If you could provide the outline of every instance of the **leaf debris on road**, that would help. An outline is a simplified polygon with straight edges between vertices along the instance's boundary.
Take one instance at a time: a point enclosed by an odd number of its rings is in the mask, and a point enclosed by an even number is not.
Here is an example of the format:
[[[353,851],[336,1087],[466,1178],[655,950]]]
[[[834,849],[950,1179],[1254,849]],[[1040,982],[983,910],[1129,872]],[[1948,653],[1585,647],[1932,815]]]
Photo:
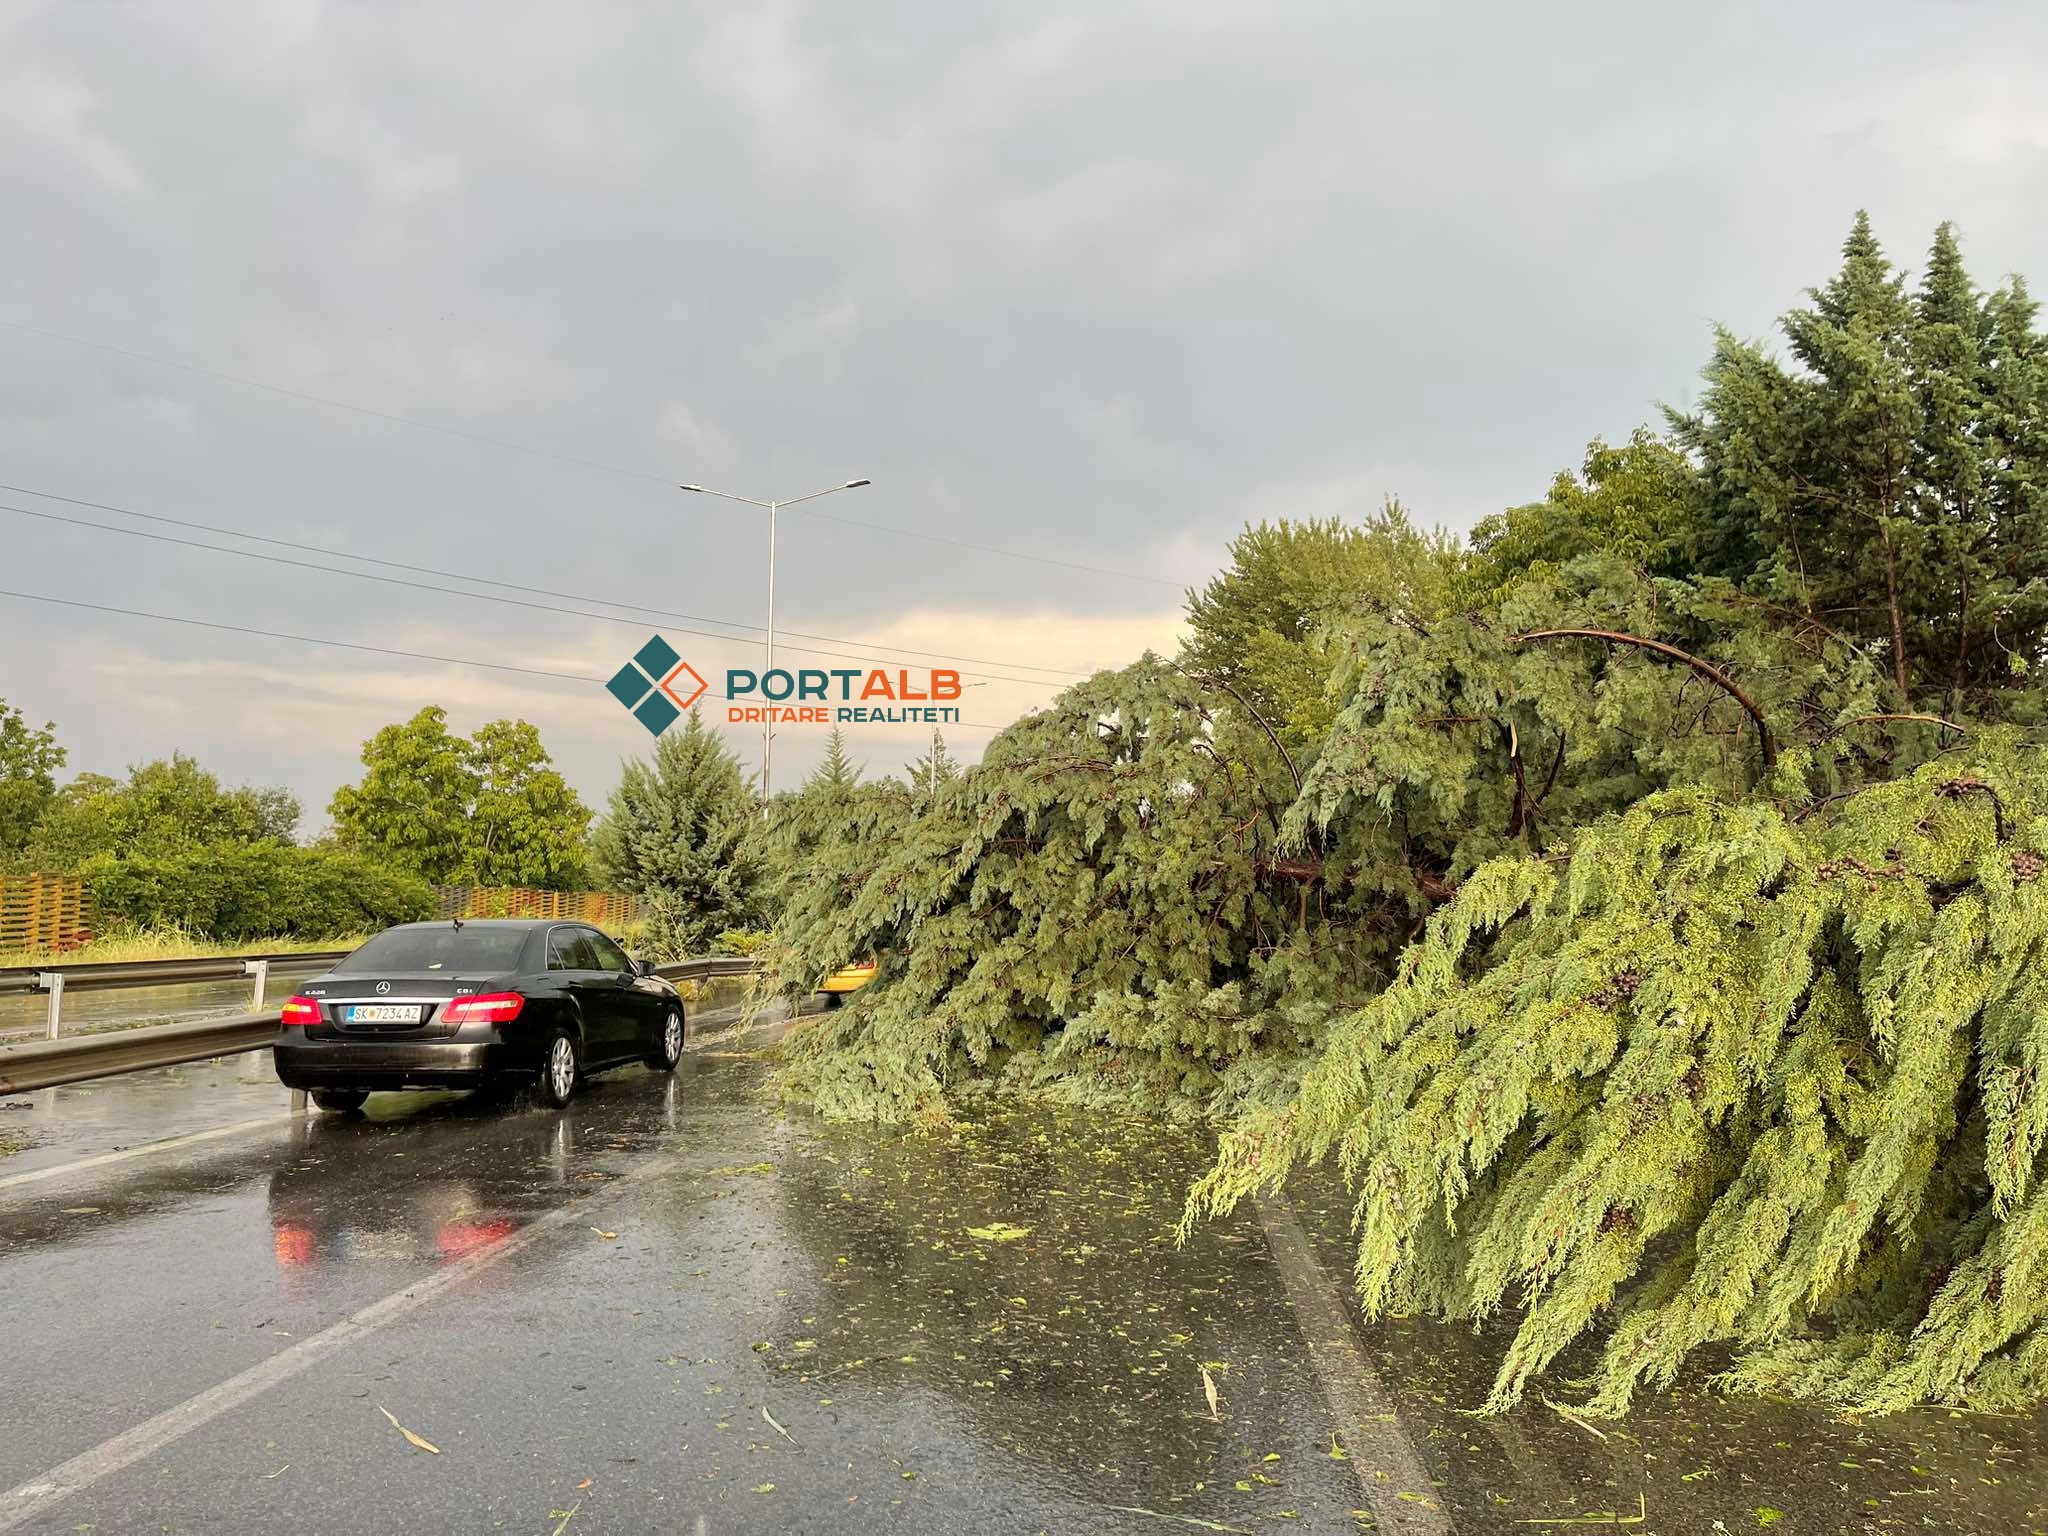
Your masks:
[[[402,1424],[389,1410],[378,1404],[378,1409],[390,1423],[410,1444],[419,1449],[435,1455],[441,1454],[439,1448]]]

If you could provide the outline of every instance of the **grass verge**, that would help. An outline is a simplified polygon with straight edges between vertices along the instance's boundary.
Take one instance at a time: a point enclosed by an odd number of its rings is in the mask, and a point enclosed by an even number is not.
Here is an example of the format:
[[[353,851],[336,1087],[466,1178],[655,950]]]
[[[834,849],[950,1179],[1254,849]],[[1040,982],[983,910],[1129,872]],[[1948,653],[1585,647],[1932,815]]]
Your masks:
[[[207,958],[228,956],[350,949],[364,941],[365,935],[350,935],[320,939],[265,937],[222,943],[198,937],[179,929],[156,929],[112,934],[66,951],[0,951],[0,968],[45,965],[69,965]]]

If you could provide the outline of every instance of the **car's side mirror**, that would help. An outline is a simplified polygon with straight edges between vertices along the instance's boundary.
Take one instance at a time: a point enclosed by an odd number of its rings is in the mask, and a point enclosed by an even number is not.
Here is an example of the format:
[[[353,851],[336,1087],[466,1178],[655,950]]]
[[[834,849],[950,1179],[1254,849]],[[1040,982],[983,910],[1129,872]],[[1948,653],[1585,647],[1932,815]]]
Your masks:
[[[632,963],[636,973],[644,978],[657,974],[655,963],[644,958],[634,957]]]

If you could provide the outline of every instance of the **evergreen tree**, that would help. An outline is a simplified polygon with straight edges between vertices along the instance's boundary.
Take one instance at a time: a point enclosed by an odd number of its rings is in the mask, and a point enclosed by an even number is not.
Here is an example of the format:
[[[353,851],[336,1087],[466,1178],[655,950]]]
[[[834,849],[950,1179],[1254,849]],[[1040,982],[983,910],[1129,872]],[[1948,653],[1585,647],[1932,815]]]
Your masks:
[[[1955,710],[2033,709],[2031,698],[2002,693],[2048,646],[2048,545],[2043,544],[2044,444],[2048,408],[2032,307],[2017,282],[1984,300],[1966,275],[1952,229],[1938,230],[1921,283],[1913,294],[1881,252],[1866,216],[1858,215],[1836,277],[1783,319],[1794,370],[1725,333],[1719,338],[1699,413],[1671,418],[1678,441],[1698,455],[1705,495],[1693,545],[1705,573],[1723,575],[1822,624],[1883,646],[1899,711],[1925,704]]]
[[[836,794],[849,790],[859,782],[861,769],[850,760],[843,730],[835,723],[828,735],[825,755],[804,782],[804,792],[819,791]]]
[[[945,1097],[995,1079],[1077,1098],[1155,1104],[1186,1112],[1236,1071],[1248,1083],[1270,1072],[1313,1038],[1309,999],[1333,994],[1348,945],[1382,945],[1383,931],[1314,889],[1320,862],[1285,857],[1278,824],[1297,787],[1274,740],[1214,685],[1149,656],[1126,670],[1099,674],[996,737],[982,761],[922,811],[895,780],[834,793],[827,823],[778,818],[785,838],[809,837],[777,928],[776,963],[799,990],[841,965],[875,956],[881,971],[848,1008],[807,1020],[791,1037],[785,1088],[832,1113],[884,1118],[943,1113]]]
[[[1801,811],[1691,788],[1660,793],[1582,833],[1567,864],[1515,855],[1482,866],[1403,959],[1394,986],[1340,1021],[1292,1101],[1244,1121],[1190,1201],[1190,1218],[1280,1184],[1290,1169],[1334,1153],[1357,1191],[1358,1285],[1369,1316],[1418,1308],[1478,1321],[1514,1300],[1524,1307],[1489,1403],[1508,1407],[1578,1337],[1606,1335],[1588,1412],[1619,1413],[1640,1382],[1668,1383],[1697,1349],[1734,1345],[1730,1385],[1882,1412],[1933,1399],[2012,1408],[2048,1392],[2048,1291],[2040,1272],[2048,1209],[2040,1175],[2048,1102],[2037,1081],[2048,970],[2048,756],[1994,737],[1975,752]]]
[[[1790,364],[1722,336],[1700,414],[1589,457],[1542,502],[1489,521],[1439,581],[1332,575],[1354,543],[1340,527],[1248,529],[1226,574],[1192,601],[1187,655],[1096,675],[1005,732],[944,792],[845,784],[783,797],[766,823],[784,857],[775,958],[795,986],[871,954],[881,970],[849,1007],[791,1030],[783,1087],[834,1115],[942,1117],[960,1096],[999,1089],[1239,1118],[1187,1216],[1217,1212],[1331,1153],[1357,1194],[1358,1283],[1368,1311],[1423,1310],[1476,1322],[1520,1304],[1489,1406],[1511,1405],[1577,1341],[1600,1342],[1589,1411],[1611,1414],[1713,1350],[1732,1386],[1880,1412],[1931,1399],[2016,1408],[2048,1396],[2048,1099],[2036,1082],[2048,1039],[2048,751],[2015,729],[2045,714],[2039,666],[2048,636],[2048,363],[2024,286],[1978,291],[1945,229],[1910,292],[1859,218],[1837,277],[1786,319]]]
[[[743,836],[756,808],[753,786],[736,754],[694,708],[678,730],[672,729],[657,741],[651,761],[628,760],[592,840],[592,859],[606,886],[648,896],[650,904],[649,947],[668,959],[710,953],[721,933],[759,922],[758,872]]]
[[[1967,609],[1971,646],[1964,652],[1972,667],[1964,678],[2024,678],[2041,659],[2048,630],[2048,339],[2035,326],[2037,308],[2021,278],[2014,277],[1986,299],[1980,394],[1984,406],[1976,437],[1984,465],[1982,510],[1976,522],[1988,528],[1989,552],[1980,556],[1981,578]]]
[[[1343,644],[1332,628],[1367,605],[1402,611],[1426,620],[1446,607],[1460,560],[1452,539],[1415,529],[1398,503],[1355,526],[1333,519],[1251,525],[1231,542],[1229,566],[1202,590],[1188,593],[1188,632],[1181,659],[1190,669],[1214,677],[1278,731],[1290,750],[1312,756],[1336,708],[1324,687]]]

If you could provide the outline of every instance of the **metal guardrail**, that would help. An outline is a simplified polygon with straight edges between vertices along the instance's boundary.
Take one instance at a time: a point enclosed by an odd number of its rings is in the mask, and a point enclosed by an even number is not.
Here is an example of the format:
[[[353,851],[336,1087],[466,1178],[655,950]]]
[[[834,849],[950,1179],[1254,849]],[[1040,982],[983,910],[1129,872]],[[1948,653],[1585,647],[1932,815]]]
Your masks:
[[[742,956],[717,956],[657,964],[654,968],[655,974],[672,981],[706,979],[723,976],[742,975],[763,971],[765,965],[757,958]]]
[[[278,1037],[279,1015],[275,1012],[161,1025],[112,1030],[99,1033],[42,1040],[0,1048],[0,1093],[14,1093],[266,1048]]]
[[[23,967],[0,969],[0,995],[42,992],[47,998],[45,1036],[52,1041],[61,1037],[63,997],[70,990],[105,990],[245,978],[252,980],[251,1011],[261,1010],[265,1005],[269,968],[274,964],[318,967],[344,958],[353,951],[337,950],[155,961],[91,963],[43,968]]]
[[[14,1093],[268,1048],[275,1041],[280,1024],[279,1013],[270,1011],[217,1019],[120,1029],[67,1037],[61,1036],[0,1048],[0,1093]],[[708,957],[656,965],[654,973],[674,982],[760,973],[763,962],[745,957]],[[53,1002],[62,997],[62,983],[52,995]],[[276,957],[255,957],[254,965]]]
[[[296,963],[320,964],[345,958],[352,950],[332,950],[184,959],[0,968],[0,994],[45,992],[51,989],[51,978],[58,978],[63,988],[75,991],[232,979],[253,975],[256,965],[281,967]]]

